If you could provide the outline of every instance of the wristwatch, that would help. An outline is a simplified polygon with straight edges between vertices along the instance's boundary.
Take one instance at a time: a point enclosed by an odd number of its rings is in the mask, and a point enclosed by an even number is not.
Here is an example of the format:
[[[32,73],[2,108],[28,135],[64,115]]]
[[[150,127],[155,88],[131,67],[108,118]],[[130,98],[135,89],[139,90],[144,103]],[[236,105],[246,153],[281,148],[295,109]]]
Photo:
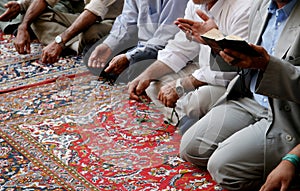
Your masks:
[[[63,42],[62,37],[58,35],[58,36],[55,37],[55,42],[61,46],[63,48],[65,48],[65,46]]]
[[[184,88],[181,83],[181,79],[177,79],[176,82],[176,86],[175,87],[176,93],[177,93],[179,97],[183,96],[183,95],[185,92]]]

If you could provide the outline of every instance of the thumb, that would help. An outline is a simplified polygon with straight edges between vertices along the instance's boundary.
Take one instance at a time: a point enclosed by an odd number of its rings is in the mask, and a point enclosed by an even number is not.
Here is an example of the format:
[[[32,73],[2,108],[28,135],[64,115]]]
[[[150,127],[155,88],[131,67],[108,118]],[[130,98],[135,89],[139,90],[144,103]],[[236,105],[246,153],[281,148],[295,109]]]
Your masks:
[[[280,191],[287,191],[288,189],[289,184],[288,184],[284,182],[283,182],[281,186]]]
[[[14,6],[15,4],[16,3],[11,1],[7,3],[3,6],[6,8],[9,8]]]
[[[149,85],[148,81],[143,81],[143,82],[138,84],[136,88],[136,91],[137,95],[141,95]]]
[[[116,60],[115,62],[115,58],[114,58],[109,62],[108,66],[104,69],[105,72],[109,73],[113,70]]]
[[[196,11],[197,15],[204,21],[207,21],[210,17],[203,12],[203,11],[199,9],[197,10]]]

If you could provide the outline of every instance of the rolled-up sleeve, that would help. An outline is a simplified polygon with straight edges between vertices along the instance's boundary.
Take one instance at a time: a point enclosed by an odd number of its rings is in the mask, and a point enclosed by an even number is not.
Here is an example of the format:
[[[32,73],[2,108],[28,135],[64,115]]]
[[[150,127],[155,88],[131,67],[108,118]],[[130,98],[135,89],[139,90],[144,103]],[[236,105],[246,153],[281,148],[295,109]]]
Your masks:
[[[99,17],[101,17],[101,19],[104,19],[106,14],[107,14],[109,7],[109,6],[113,4],[116,0],[91,0],[90,2],[86,4],[85,9],[91,12]]]
[[[46,2],[49,6],[53,7],[57,4],[59,0],[45,0]]]

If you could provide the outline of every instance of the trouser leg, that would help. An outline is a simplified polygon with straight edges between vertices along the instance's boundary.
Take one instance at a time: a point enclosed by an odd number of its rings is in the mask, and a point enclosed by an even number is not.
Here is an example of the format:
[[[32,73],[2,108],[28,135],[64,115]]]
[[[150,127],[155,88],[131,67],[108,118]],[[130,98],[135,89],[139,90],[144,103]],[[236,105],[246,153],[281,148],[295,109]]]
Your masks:
[[[176,104],[176,111],[177,111],[182,114],[180,115],[186,115],[182,117],[180,117],[179,129],[182,129],[181,133],[183,134],[187,129],[191,127],[194,123],[205,115],[213,106],[220,97],[225,93],[226,89],[227,88],[220,86],[206,85],[198,88],[184,96],[179,99]],[[192,119],[187,121],[188,122],[183,124],[183,118],[188,119],[186,118]]]
[[[223,188],[231,190],[240,190],[247,191],[258,190],[263,183],[264,165],[264,152],[265,134],[270,122],[265,119],[261,119],[261,120],[239,131],[231,136],[219,145],[215,152],[211,156],[208,163],[208,169],[213,178],[220,184]]]
[[[112,20],[104,20],[104,21],[97,23],[94,24],[85,31],[79,35],[79,44],[78,51],[79,53],[83,52],[83,51],[86,46],[90,47],[91,46],[101,39],[108,35],[112,27],[114,21]]]
[[[54,41],[55,37],[63,32],[75,21],[78,16],[78,14],[61,13],[49,9],[49,11],[43,14],[31,25],[32,29],[37,37],[41,43],[47,45]],[[72,44],[79,39],[78,36],[77,36],[72,39],[66,43],[66,47]]]
[[[244,128],[262,118],[267,115],[267,110],[265,109],[252,99],[248,98],[244,98],[237,101],[229,101],[225,104],[219,105],[213,108],[202,118],[196,123],[183,135],[180,146],[180,154],[182,158],[195,164],[199,166],[206,166],[209,158],[215,150],[219,143],[223,141],[236,132]]]

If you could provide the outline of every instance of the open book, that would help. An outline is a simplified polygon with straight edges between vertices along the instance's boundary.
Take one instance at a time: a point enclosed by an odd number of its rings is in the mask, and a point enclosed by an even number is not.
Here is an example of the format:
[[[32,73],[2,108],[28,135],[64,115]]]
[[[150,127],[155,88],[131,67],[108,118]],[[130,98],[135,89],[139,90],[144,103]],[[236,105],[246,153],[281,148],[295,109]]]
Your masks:
[[[260,54],[253,49],[245,40],[240,37],[234,35],[224,36],[222,32],[217,29],[211,29],[211,30],[202,35],[201,36],[204,41],[211,47],[213,55],[216,57],[215,62],[211,67],[212,70],[227,71],[237,71],[237,67],[233,66],[230,65],[223,60],[219,55],[220,51],[225,49],[226,48],[241,52],[250,56],[260,56]]]

